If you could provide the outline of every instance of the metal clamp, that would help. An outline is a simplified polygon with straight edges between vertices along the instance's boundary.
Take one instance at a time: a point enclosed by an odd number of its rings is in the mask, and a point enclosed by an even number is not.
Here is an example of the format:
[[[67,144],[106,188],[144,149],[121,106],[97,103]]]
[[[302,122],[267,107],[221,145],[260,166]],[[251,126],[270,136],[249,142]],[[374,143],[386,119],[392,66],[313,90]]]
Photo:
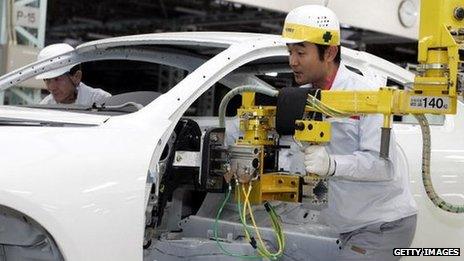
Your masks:
[[[417,67],[417,71],[422,72],[424,71],[433,69],[438,70],[446,70],[448,69],[448,65],[446,64],[432,63],[434,64],[419,64]]]

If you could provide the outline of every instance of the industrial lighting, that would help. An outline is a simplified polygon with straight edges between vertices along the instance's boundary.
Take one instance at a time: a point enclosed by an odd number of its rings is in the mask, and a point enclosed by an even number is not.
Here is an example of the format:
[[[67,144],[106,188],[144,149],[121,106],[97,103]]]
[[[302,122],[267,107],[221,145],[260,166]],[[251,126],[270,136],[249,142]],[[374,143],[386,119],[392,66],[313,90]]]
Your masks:
[[[197,10],[189,8],[179,6],[174,8],[175,11],[189,14],[201,16],[206,16],[207,14],[207,12],[205,11]]]

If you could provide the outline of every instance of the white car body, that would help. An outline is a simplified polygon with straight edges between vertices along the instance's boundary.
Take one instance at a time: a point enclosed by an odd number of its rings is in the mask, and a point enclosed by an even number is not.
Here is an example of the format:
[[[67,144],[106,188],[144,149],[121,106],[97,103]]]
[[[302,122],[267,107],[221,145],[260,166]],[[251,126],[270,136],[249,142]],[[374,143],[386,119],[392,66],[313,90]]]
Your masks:
[[[0,89],[5,89],[39,73],[75,62],[114,58],[141,60],[166,64],[192,71],[183,81],[139,111],[124,115],[110,116],[6,106],[0,106],[0,119],[51,123],[40,126],[0,126],[0,204],[25,215],[36,221],[52,236],[66,260],[142,260],[146,209],[151,185],[159,186],[158,163],[162,152],[176,124],[190,105],[213,84],[221,80],[231,86],[250,84],[267,85],[251,74],[243,73],[241,77],[228,74],[242,65],[258,59],[275,56],[280,57],[288,55],[286,47],[279,36],[241,33],[199,33],[195,32],[141,35],[107,39],[80,45],[75,51],[54,59],[35,63],[8,74],[0,78]],[[395,124],[395,129],[399,144],[404,153],[410,173],[411,188],[419,207],[418,222],[413,247],[461,247],[464,236],[464,215],[447,213],[434,206],[427,197],[422,186],[421,175],[421,135],[419,126],[408,124]],[[436,189],[442,197],[458,204],[464,202],[464,175],[457,170],[464,168],[464,139],[459,137],[464,133],[464,105],[459,101],[457,116],[446,116],[444,126],[432,126],[432,176]],[[401,68],[369,54],[344,49],[342,55],[344,62],[364,73],[375,75],[381,82],[388,78],[403,84],[413,81],[413,74]],[[205,62],[199,58],[184,56],[181,52],[167,54],[137,50],[136,45],[153,45],[222,47],[226,49]]]

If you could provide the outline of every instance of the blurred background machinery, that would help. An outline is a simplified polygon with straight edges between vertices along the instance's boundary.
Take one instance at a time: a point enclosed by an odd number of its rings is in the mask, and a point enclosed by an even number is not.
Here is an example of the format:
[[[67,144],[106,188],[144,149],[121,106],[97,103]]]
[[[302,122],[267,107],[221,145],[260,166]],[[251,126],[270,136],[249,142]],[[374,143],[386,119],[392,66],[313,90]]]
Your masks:
[[[65,42],[75,46],[84,42],[116,36],[146,33],[181,31],[237,31],[280,34],[286,12],[299,5],[301,1],[200,0],[181,1],[177,0],[94,0],[89,9],[89,2],[65,0],[5,0],[0,3],[0,55],[1,59],[0,70],[2,74],[34,60],[38,49],[51,43]],[[325,4],[339,14],[342,25],[342,45],[353,49],[366,51],[408,68],[415,68],[417,53],[417,37],[419,0],[404,0],[382,1],[357,0],[350,4],[350,10],[344,5],[342,0],[311,0],[304,3]],[[151,90],[155,87],[157,91],[164,92],[185,77],[188,72],[169,67],[139,62],[106,61],[83,64],[84,82],[92,86],[102,88],[114,94],[122,93],[128,90],[136,91]],[[24,104],[37,102],[47,93],[40,81],[29,81],[9,92],[0,94],[0,104]],[[204,94],[202,98],[196,105],[194,114],[213,115],[221,97],[228,91],[220,86]],[[283,75],[267,75],[262,78],[277,87],[286,87],[293,84],[292,77]],[[219,50],[211,50],[197,54],[207,57],[216,54]],[[366,19],[375,22],[365,23]],[[124,73],[124,78],[117,77]],[[377,19],[367,19],[373,16]]]

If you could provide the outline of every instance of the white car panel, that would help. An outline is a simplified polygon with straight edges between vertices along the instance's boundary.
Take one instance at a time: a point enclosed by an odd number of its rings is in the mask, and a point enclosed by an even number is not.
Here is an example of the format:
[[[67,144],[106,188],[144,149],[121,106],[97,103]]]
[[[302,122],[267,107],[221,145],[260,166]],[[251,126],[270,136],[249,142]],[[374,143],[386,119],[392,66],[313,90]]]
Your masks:
[[[268,57],[280,57],[288,55],[286,47],[279,36],[239,33],[196,33],[191,32],[142,35],[107,39],[81,45],[77,50],[52,60],[34,63],[0,78],[0,89],[5,89],[33,75],[78,61],[98,60],[113,56],[103,51],[116,47],[131,47],[142,44],[185,45],[227,48],[203,64],[198,60],[187,67],[195,70],[168,92],[162,95],[139,111],[121,116],[104,116],[76,113],[2,106],[0,110],[1,117],[5,118],[88,125],[94,126],[0,126],[0,165],[2,170],[0,176],[0,204],[24,213],[38,222],[52,235],[67,260],[141,260],[143,256],[143,244],[145,221],[145,209],[151,184],[146,181],[152,177],[157,190],[160,181],[158,161],[175,126],[188,107],[203,93],[219,80],[234,84],[252,82],[267,85],[249,73],[243,78],[228,74],[245,63]],[[458,246],[464,235],[464,216],[447,213],[433,206],[423,191],[420,168],[421,161],[420,130],[418,126],[395,124],[396,135],[409,165],[412,190],[419,205],[418,226],[414,243],[415,247],[444,247],[442,243],[447,238],[446,247]],[[445,125],[432,127],[432,171],[438,171],[439,175],[432,174],[437,190],[446,199],[462,203],[464,187],[462,174],[454,173],[455,168],[464,167],[464,141],[458,136],[464,132],[463,105],[459,102],[458,115],[446,117]],[[349,66],[356,68],[363,73],[377,75],[380,84],[388,78],[403,84],[412,82],[414,75],[399,67],[369,54],[343,49],[343,57]],[[162,61],[157,53],[146,61]],[[132,59],[143,58],[141,52]],[[101,56],[92,57],[102,50]]]
[[[58,123],[80,124],[91,125],[98,125],[102,123],[110,117],[108,116],[77,113],[60,111],[49,110],[41,109],[36,109],[19,107],[7,106],[0,106],[0,118],[4,119],[33,121],[37,122],[44,121]]]

